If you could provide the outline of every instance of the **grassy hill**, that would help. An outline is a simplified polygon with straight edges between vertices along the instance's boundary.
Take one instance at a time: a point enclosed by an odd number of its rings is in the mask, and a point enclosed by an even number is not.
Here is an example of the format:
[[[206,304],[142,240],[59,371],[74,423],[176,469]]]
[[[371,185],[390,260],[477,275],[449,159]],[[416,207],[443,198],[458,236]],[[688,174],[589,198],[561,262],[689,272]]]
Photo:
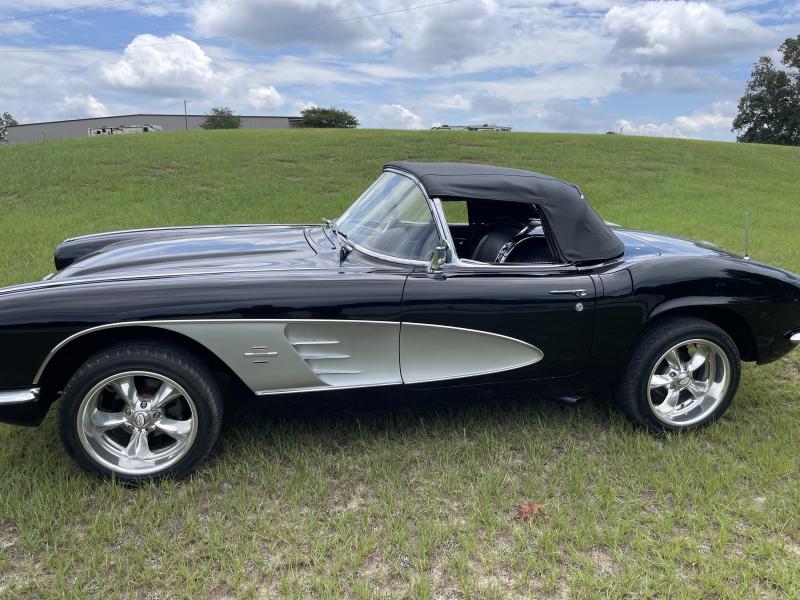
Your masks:
[[[726,418],[699,434],[656,437],[634,429],[602,398],[573,408],[527,398],[488,402],[465,396],[463,406],[410,406],[353,414],[347,406],[302,410],[229,411],[217,451],[189,481],[130,489],[81,474],[60,449],[53,411],[39,430],[0,426],[0,597],[359,597],[471,598],[476,597],[800,597],[800,352],[767,367],[746,366],[741,390]],[[800,272],[800,149],[615,136],[359,131],[246,131],[165,133],[0,147],[0,285],[38,279],[52,270],[52,247],[66,237],[104,230],[166,225],[250,222],[313,222],[340,214],[391,159],[477,161],[537,170],[577,183],[605,219],[626,225],[704,239],[742,251],[744,209],[752,210],[751,254],[757,259]],[[544,512],[528,522],[513,519],[516,507],[529,501],[544,504]]]
[[[577,183],[605,219],[626,225],[714,241],[740,251],[743,246],[743,210],[752,210],[752,254],[757,258],[800,271],[800,177],[800,149],[792,148],[632,137],[549,134],[478,134],[462,132],[314,131],[266,131],[245,130],[161,134],[59,141],[0,147],[0,247],[5,248],[0,268],[0,285],[45,275],[50,271],[52,247],[67,236],[111,229],[164,225],[244,222],[318,222],[322,216],[338,216],[378,174],[384,162],[401,159],[487,162],[539,171]]]

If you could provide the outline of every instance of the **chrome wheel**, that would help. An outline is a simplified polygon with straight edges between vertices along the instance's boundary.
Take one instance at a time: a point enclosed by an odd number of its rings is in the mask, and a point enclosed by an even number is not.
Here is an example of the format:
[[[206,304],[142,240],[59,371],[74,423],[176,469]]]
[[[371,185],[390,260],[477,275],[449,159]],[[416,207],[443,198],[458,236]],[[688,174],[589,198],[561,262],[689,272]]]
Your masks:
[[[81,402],[77,415],[77,431],[81,444],[92,459],[112,470],[123,475],[147,475],[164,471],[177,462],[189,452],[197,435],[197,410],[189,394],[177,383],[164,375],[143,371],[128,371],[106,378],[93,387]]]
[[[700,339],[692,339],[677,344],[664,353],[656,363],[650,374],[647,394],[648,402],[654,416],[661,421],[671,426],[687,426],[701,421],[711,415],[724,399],[731,381],[731,366],[727,356],[720,346],[708,340]]]

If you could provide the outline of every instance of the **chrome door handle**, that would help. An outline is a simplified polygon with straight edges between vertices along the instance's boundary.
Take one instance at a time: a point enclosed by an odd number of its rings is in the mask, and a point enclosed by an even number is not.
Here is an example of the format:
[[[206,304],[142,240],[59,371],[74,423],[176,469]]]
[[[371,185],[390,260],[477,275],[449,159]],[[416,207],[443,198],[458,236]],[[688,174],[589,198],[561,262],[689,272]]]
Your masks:
[[[579,297],[585,297],[589,294],[586,290],[582,289],[573,289],[569,290],[551,290],[549,293],[552,295],[573,295]]]

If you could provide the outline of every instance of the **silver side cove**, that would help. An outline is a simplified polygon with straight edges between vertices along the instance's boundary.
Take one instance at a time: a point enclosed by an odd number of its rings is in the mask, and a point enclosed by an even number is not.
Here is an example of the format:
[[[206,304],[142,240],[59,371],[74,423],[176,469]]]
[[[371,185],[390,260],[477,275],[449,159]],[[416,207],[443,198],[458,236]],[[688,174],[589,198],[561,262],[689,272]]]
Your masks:
[[[100,326],[80,332],[63,341],[50,352],[35,378],[37,383],[50,360],[76,339],[99,330],[136,326],[156,327],[181,334],[201,344],[223,361],[255,394],[264,395],[420,383],[476,376],[520,368],[541,361],[544,355],[538,348],[517,339],[482,331],[427,324],[350,320],[182,320],[127,322]]]
[[[517,339],[487,332],[445,326],[411,323],[402,323],[400,340],[401,370],[404,383],[420,383],[490,374],[519,368],[539,362],[543,357],[542,350]]]

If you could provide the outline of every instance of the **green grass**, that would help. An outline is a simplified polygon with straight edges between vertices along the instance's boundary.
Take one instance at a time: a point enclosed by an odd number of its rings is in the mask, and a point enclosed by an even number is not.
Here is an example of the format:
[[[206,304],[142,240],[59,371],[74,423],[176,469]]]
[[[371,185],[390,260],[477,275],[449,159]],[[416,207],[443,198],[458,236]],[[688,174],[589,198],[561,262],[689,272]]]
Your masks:
[[[800,354],[766,367],[746,366],[741,390],[726,418],[699,434],[655,437],[634,429],[603,399],[571,408],[526,397],[488,402],[467,396],[461,406],[404,406],[352,415],[345,408],[316,411],[230,410],[218,447],[207,464],[188,480],[132,489],[84,475],[66,457],[59,445],[53,413],[38,430],[0,426],[0,597],[280,597],[365,598],[636,597],[685,598],[800,597]],[[757,259],[800,272],[800,149],[609,136],[350,131],[241,131],[145,135],[0,147],[0,285],[36,279],[50,272],[53,246],[67,236],[110,229],[192,223],[304,222],[338,214],[374,179],[384,162],[396,159],[482,161],[542,171],[578,183],[604,218],[618,223],[714,241],[741,251],[744,209],[753,211],[751,253]],[[528,522],[513,519],[517,505],[542,502],[545,512]]]

